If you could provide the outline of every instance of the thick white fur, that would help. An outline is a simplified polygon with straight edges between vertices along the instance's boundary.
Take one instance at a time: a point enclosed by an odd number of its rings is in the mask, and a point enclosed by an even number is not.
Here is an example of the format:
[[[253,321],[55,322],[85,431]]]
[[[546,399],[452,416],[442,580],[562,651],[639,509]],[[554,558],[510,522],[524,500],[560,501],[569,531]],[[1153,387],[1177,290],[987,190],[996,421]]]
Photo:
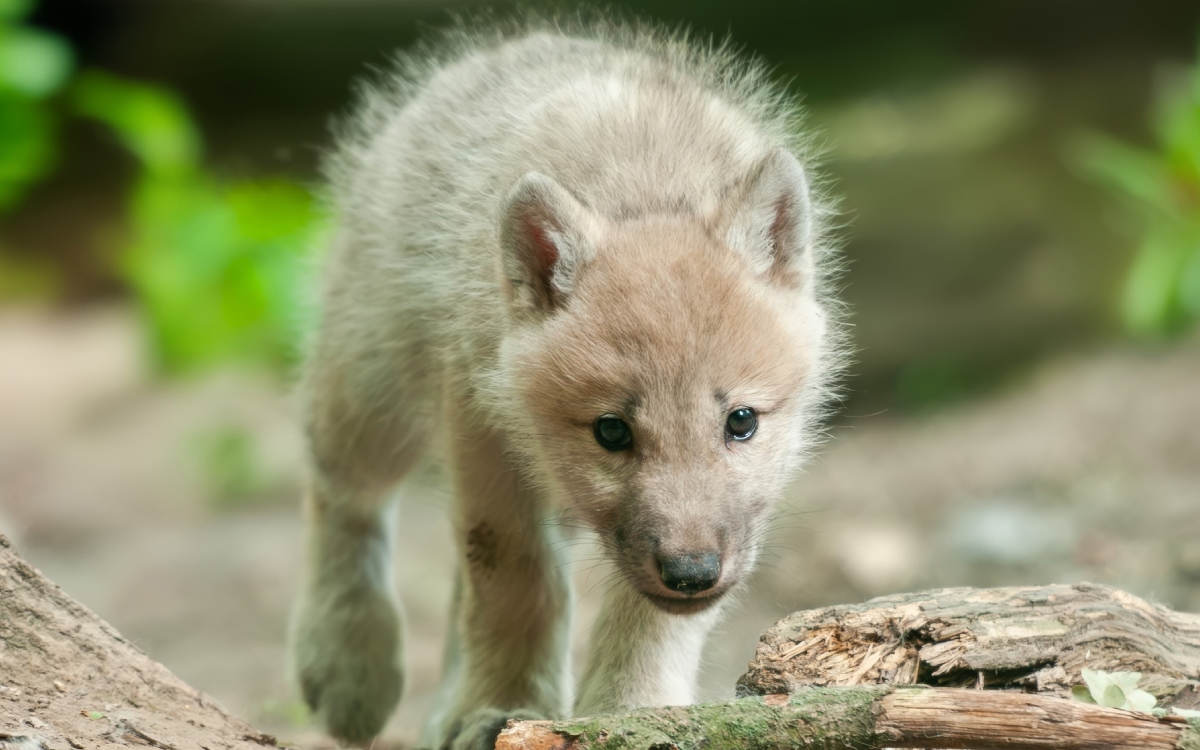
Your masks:
[[[391,577],[391,498],[395,486],[422,457],[433,454],[447,462],[453,482],[455,527],[461,555],[443,702],[427,727],[424,743],[462,748],[485,747],[508,715],[558,716],[691,701],[703,644],[722,604],[683,615],[644,596],[658,584],[646,549],[722,548],[723,581],[732,587],[752,569],[766,510],[811,448],[836,361],[836,333],[824,298],[826,205],[814,191],[794,107],[757,67],[726,51],[674,36],[606,24],[570,29],[534,24],[513,31],[456,31],[438,48],[403,61],[395,77],[367,91],[329,166],[339,226],[328,263],[322,324],[310,353],[301,395],[312,460],[307,506],[311,542],[307,583],[294,628],[295,663],[306,698],[335,736],[361,742],[376,734],[400,697],[403,679],[399,618]],[[576,702],[567,657],[572,596],[555,521],[563,513],[598,532],[624,575],[608,593]],[[587,425],[603,412],[628,408],[640,451],[613,455],[598,448]],[[765,405],[759,433],[744,445],[720,441],[728,404]],[[553,268],[541,268],[524,249],[536,224],[557,251]],[[584,384],[598,371],[616,391],[633,393],[628,406]],[[722,351],[750,351],[747,361],[727,366]]]

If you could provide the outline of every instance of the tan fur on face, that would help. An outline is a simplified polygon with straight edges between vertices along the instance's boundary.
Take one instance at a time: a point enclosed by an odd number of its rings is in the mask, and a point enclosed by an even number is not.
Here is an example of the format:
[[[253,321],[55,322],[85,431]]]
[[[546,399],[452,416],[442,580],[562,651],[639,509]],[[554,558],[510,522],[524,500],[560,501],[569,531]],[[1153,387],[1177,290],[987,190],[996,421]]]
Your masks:
[[[658,581],[653,562],[654,553],[675,554],[719,548],[723,567],[720,592],[735,584],[753,562],[755,539],[767,508],[799,460],[805,442],[798,416],[805,407],[806,380],[819,357],[821,322],[813,302],[752,273],[749,261],[714,238],[697,219],[653,218],[610,228],[594,260],[580,275],[574,299],[545,329],[520,363],[522,395],[538,429],[544,457],[566,494],[571,511],[605,537],[630,581],[649,594],[669,594]],[[610,454],[593,439],[593,421],[610,413],[633,426],[633,449]],[[745,443],[726,440],[724,424],[730,410],[750,406],[760,416],[756,434]]]

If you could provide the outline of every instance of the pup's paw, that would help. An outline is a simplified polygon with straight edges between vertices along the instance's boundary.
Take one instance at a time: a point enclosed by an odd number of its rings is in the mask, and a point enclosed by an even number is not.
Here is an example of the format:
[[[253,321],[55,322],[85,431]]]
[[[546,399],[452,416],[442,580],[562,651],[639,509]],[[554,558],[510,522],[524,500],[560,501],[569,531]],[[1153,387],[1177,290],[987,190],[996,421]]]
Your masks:
[[[399,700],[403,687],[403,677],[400,616],[391,597],[381,592],[367,589],[355,589],[332,595],[312,595],[303,602],[297,617],[293,639],[293,656],[298,680],[304,698],[330,736],[349,743],[366,743],[380,732]]]
[[[509,720],[534,720],[547,718],[543,715],[526,709],[502,709],[488,708],[477,710],[467,714],[455,722],[451,728],[441,750],[493,750],[498,736]]]

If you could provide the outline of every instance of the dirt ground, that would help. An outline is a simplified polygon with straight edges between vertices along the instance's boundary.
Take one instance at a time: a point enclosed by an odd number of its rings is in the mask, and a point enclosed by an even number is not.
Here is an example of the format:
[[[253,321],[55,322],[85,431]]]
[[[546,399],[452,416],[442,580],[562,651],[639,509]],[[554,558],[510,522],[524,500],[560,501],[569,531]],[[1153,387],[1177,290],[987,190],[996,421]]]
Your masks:
[[[306,745],[321,744],[286,677],[285,633],[301,562],[297,469],[299,446],[285,389],[264,378],[230,372],[167,385],[154,380],[146,367],[135,321],[127,309],[105,308],[64,315],[17,309],[0,311],[0,526],[27,559],[187,681],[259,727]],[[920,419],[901,420],[886,414],[843,419],[823,453],[794,487],[770,540],[764,564],[712,642],[703,676],[703,698],[729,696],[760,632],[790,610],[865,599],[873,595],[948,585],[1039,584],[1088,580],[1110,583],[1177,608],[1200,612],[1200,338],[1170,348],[1110,350],[1051,362],[1007,391]],[[412,741],[438,681],[453,550],[443,513],[444,493],[432,475],[404,489],[398,570],[408,624],[409,691],[389,730],[390,738]],[[597,569],[580,571],[576,587],[582,596],[580,638],[584,638],[606,575]]]

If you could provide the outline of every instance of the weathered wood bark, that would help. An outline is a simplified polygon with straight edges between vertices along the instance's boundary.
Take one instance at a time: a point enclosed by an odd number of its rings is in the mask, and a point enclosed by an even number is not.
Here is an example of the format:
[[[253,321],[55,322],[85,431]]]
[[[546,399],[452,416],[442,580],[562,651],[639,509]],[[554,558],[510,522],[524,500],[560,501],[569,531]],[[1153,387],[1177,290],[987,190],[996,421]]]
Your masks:
[[[232,716],[125,640],[116,630],[74,600],[17,556],[10,542],[0,534],[0,746],[60,750],[137,745],[169,750],[189,748],[248,750],[262,750],[263,745],[275,746],[274,738],[257,732]]]
[[[1012,691],[980,691],[952,688],[863,686],[802,689],[792,694],[745,698],[728,703],[639,710],[625,715],[566,721],[514,722],[499,735],[495,750],[744,750],[871,750],[883,748],[931,748],[1053,750],[1200,750],[1200,722],[1166,721],[1142,714],[1074,702],[1055,697]]]
[[[1081,668],[1142,672],[1142,686],[1166,704],[1186,708],[1200,708],[1200,615],[1175,612],[1106,586],[1082,585],[987,589],[959,588],[877,598],[866,603],[797,612],[780,621],[761,637],[754,660],[738,684],[740,695],[786,693],[803,687],[869,684],[921,684],[1016,689],[1065,695],[1071,686],[1081,684]]]

